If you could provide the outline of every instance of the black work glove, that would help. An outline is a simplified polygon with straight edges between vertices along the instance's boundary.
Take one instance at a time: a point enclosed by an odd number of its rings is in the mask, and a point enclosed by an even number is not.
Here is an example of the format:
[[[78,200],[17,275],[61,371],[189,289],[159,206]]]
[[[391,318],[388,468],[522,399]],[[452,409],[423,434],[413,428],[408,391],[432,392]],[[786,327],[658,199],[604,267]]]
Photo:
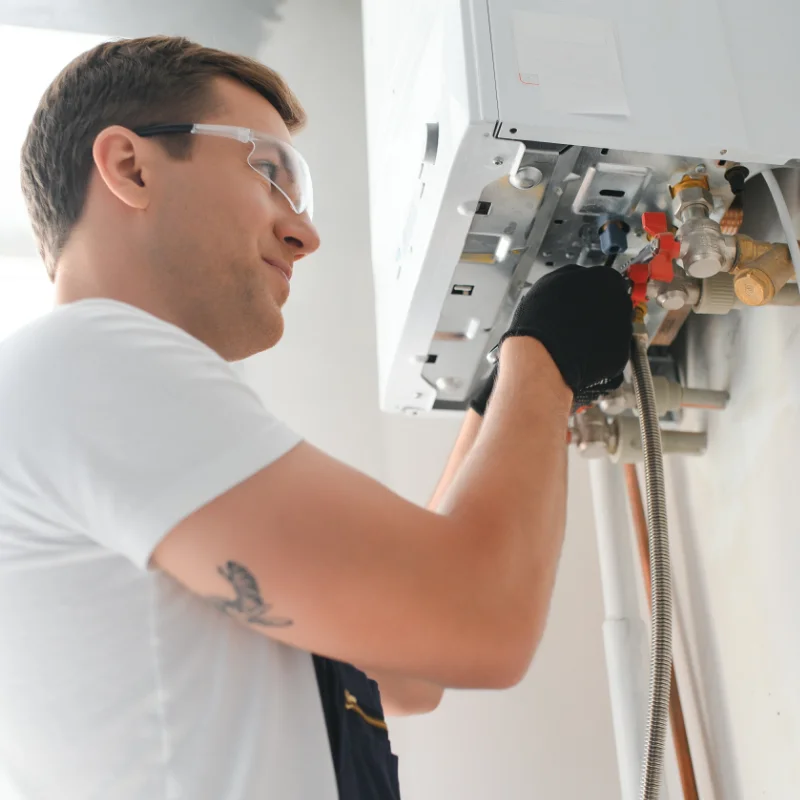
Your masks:
[[[589,404],[605,393],[619,387],[622,382],[622,374],[628,360],[632,335],[632,304],[625,279],[610,267],[584,267],[568,265],[542,277],[519,303],[510,326],[501,341],[514,336],[529,336],[541,342],[548,351],[574,395],[573,409]]]

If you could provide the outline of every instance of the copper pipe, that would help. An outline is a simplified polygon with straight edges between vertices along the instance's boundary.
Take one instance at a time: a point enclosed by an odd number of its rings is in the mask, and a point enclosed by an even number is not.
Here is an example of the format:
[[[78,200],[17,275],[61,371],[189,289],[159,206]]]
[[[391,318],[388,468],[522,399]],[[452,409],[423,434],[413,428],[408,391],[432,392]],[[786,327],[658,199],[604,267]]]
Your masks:
[[[744,219],[741,196],[737,195],[720,220],[720,226],[721,232],[725,235],[735,236],[739,231]]]
[[[670,720],[684,800],[699,800],[699,796],[688,741],[685,723],[674,667],[671,672]],[[623,465],[629,502],[635,531],[641,569],[645,585],[649,605],[651,582],[647,522],[637,471],[634,464]]]

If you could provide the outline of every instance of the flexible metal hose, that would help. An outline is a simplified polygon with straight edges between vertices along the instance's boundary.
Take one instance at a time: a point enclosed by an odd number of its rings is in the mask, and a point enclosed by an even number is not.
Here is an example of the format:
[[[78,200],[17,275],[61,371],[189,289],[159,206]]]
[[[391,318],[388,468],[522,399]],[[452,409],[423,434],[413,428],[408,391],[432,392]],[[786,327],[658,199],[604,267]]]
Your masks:
[[[640,787],[640,800],[658,800],[668,726],[672,660],[672,611],[671,578],[661,435],[651,372],[647,354],[647,335],[636,333],[631,348],[634,387],[639,416],[643,449],[648,518],[648,530],[651,578],[651,650],[648,712]]]

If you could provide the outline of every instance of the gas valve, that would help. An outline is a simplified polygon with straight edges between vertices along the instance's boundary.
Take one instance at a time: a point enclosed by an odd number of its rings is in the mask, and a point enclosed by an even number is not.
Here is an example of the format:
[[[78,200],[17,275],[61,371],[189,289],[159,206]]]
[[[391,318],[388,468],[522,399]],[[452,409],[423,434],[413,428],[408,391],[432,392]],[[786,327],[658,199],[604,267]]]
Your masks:
[[[672,283],[674,276],[673,260],[680,255],[680,245],[668,228],[666,216],[663,212],[644,212],[642,216],[642,227],[652,241],[651,257],[644,261],[631,264],[627,273],[633,285],[631,296],[634,306],[645,302],[647,297],[647,287],[650,280],[666,284]]]

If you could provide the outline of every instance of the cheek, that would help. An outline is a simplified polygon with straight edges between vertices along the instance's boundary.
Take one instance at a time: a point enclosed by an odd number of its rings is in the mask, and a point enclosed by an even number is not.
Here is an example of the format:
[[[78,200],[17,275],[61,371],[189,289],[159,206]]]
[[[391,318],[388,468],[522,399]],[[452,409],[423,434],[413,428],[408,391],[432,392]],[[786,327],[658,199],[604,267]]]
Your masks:
[[[273,227],[276,214],[275,202],[271,194],[271,190],[268,184],[254,174],[253,179],[246,180],[246,185],[242,185],[236,200],[237,209],[244,226],[261,238],[267,230]]]
[[[275,214],[273,202],[270,196],[269,188],[254,175],[252,180],[249,175],[237,180],[231,179],[217,186],[215,191],[211,186],[208,190],[211,198],[209,204],[215,218],[210,223],[212,227],[229,241],[232,248],[239,252],[244,248],[253,248],[257,250],[262,246],[268,230],[272,227]]]
[[[184,180],[172,182],[164,204],[158,211],[159,222],[166,227],[165,235],[184,239],[191,236],[192,241],[208,243],[210,236],[216,236],[223,219],[227,206],[226,198],[220,196],[218,184],[209,176],[199,171],[188,174]]]
[[[194,264],[245,261],[259,257],[264,247],[273,247],[268,232],[274,226],[275,206],[268,187],[246,166],[246,172],[234,169],[193,171],[174,177],[156,209],[157,224],[160,229],[159,241],[183,259],[190,259]]]

